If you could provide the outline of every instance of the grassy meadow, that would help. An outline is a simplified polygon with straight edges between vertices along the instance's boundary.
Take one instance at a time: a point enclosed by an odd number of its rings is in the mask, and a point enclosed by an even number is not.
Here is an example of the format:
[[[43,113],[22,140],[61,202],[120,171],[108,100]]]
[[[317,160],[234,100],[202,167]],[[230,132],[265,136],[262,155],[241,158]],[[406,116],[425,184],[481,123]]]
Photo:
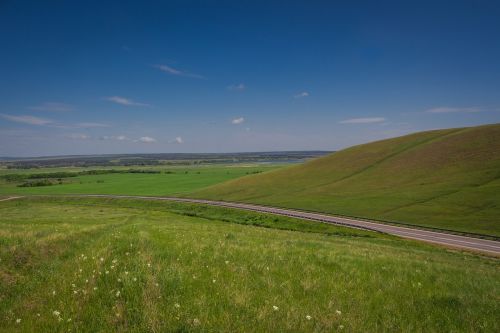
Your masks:
[[[0,195],[25,194],[115,194],[148,195],[172,195],[190,192],[205,187],[250,174],[276,169],[279,165],[256,164],[240,165],[233,165],[170,167],[123,167],[105,168],[101,167],[91,168],[57,168],[35,169],[6,169],[0,170]],[[160,173],[114,173],[94,175],[85,175],[61,179],[63,183],[50,186],[26,187],[18,187],[24,181],[7,181],[3,176],[16,174],[23,175],[44,173],[48,175],[59,172],[77,172],[93,170],[126,170],[130,169],[142,171],[154,171]]]
[[[499,332],[500,265],[498,260],[373,233],[287,218],[199,205],[124,199],[32,198],[0,202],[0,332],[7,332],[257,332],[376,332]]]
[[[276,206],[398,222],[421,226],[494,236],[500,237],[500,124],[475,127],[429,131],[352,147],[306,163],[264,173],[236,179],[198,190],[185,196],[220,200],[248,202]]]

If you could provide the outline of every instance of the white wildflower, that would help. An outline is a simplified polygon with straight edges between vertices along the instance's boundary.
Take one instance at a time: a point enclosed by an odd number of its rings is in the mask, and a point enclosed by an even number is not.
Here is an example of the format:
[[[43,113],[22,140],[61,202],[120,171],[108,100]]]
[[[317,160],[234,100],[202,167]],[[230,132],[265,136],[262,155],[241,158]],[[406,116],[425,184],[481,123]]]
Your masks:
[[[279,310],[279,307],[274,305],[273,306],[273,310],[275,311]]]
[[[115,295],[117,296],[115,297],[119,297],[120,295],[120,291],[118,290]]]
[[[193,318],[193,323],[195,326],[199,326],[201,324],[199,320],[200,319],[195,318],[194,320]]]
[[[336,310],[336,314],[339,315],[343,314],[342,313],[340,310]]]
[[[19,324],[21,321],[21,319],[19,318],[17,319],[16,320],[16,324]]]
[[[339,329],[343,329],[344,327],[344,325],[339,325]]]
[[[306,315],[306,319],[309,320],[313,319],[312,318],[310,315]]]
[[[60,316],[60,312],[56,310],[54,310],[53,313],[53,315],[59,317]]]
[[[174,305],[175,308],[180,308],[180,304],[176,303]]]

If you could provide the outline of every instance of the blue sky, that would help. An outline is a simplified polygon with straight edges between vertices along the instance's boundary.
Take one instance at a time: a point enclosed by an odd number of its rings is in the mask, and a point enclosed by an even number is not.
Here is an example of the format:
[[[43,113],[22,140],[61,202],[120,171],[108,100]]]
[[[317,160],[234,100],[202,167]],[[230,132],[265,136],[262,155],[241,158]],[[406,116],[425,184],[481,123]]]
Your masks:
[[[294,150],[335,150],[356,144],[428,129],[466,126],[500,122],[500,2],[493,1],[261,1],[0,1],[0,156],[29,156],[73,154],[156,152],[216,152]]]

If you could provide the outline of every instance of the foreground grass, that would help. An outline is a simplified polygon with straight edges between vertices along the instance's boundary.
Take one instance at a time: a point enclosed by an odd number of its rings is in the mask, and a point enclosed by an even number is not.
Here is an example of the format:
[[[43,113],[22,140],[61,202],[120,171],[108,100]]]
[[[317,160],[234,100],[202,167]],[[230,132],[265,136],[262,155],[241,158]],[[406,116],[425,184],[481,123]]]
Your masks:
[[[196,331],[255,332],[302,331],[306,332],[355,331],[373,332],[378,331],[433,332],[437,331],[498,332],[500,273],[498,260],[452,251],[364,231],[351,230],[333,226],[228,209],[173,203],[102,199],[31,198],[0,203],[0,332],[26,331],[49,332],[77,331],[94,332],[128,331],[133,332]]]
[[[29,194],[124,194],[147,195],[171,195],[184,193],[196,190],[219,183],[258,172],[263,172],[276,169],[279,165],[263,165],[251,164],[247,165],[194,166],[188,167],[136,167],[132,169],[145,170],[154,170],[162,172],[157,174],[124,173],[120,174],[87,175],[63,179],[63,184],[59,185],[36,187],[18,187],[22,182],[9,182],[0,177],[0,195]],[[46,168],[42,169],[3,170],[0,175],[42,173],[87,171],[94,168]],[[111,169],[126,170],[131,168],[118,167],[114,168],[101,168],[94,169],[101,170]]]
[[[235,179],[187,194],[187,196],[218,200],[239,201],[375,219],[491,236],[500,236],[500,137],[500,124],[468,128],[440,130],[417,133],[397,138],[374,142],[349,148],[310,162],[257,175]]]

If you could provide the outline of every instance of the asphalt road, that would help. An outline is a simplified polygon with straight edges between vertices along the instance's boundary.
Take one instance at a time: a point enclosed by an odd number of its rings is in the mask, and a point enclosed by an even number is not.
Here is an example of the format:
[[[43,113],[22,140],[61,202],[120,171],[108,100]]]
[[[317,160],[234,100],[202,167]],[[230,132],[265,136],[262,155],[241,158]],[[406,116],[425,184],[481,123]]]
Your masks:
[[[168,197],[135,196],[121,195],[79,195],[77,196],[96,197],[119,198],[129,198],[151,200],[160,200],[203,204],[268,213],[315,221],[380,232],[425,242],[438,244],[450,247],[464,249],[479,252],[487,253],[500,256],[500,242],[497,241],[463,236],[440,232],[417,229],[350,218],[337,217],[323,214],[305,212],[288,209],[276,208],[250,204],[215,201],[209,200]]]

